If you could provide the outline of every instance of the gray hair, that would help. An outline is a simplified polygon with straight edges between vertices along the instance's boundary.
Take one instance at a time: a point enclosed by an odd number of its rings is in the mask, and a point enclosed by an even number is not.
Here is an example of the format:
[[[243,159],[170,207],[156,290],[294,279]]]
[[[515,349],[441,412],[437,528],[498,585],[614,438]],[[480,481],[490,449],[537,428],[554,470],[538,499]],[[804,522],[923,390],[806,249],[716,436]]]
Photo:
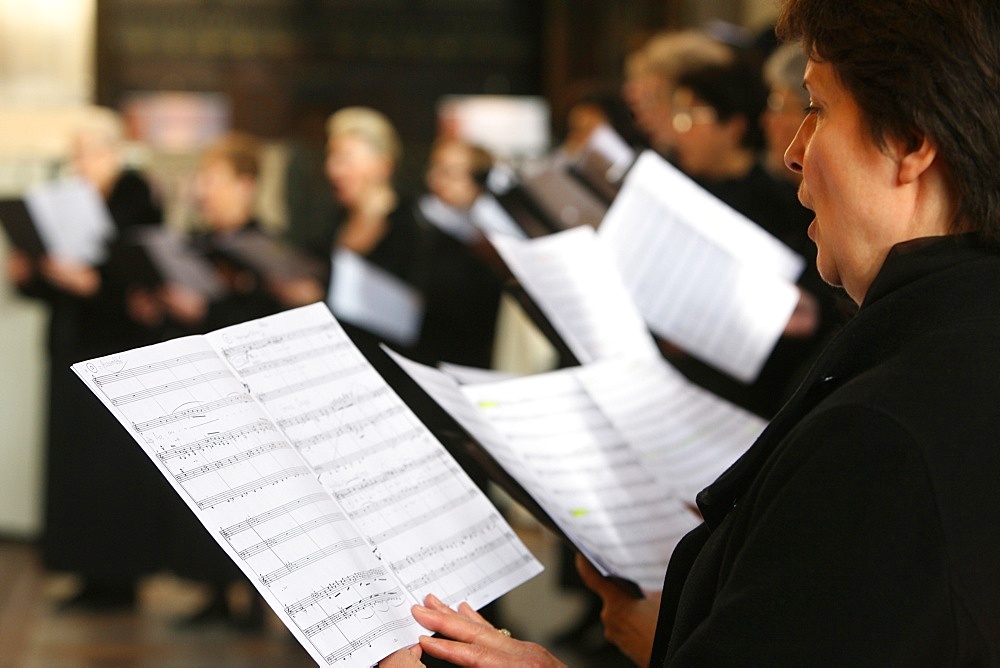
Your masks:
[[[779,46],[765,62],[763,72],[765,81],[772,90],[776,88],[787,88],[796,94],[805,106],[808,102],[808,93],[802,88],[802,83],[808,58],[801,45],[788,43]]]

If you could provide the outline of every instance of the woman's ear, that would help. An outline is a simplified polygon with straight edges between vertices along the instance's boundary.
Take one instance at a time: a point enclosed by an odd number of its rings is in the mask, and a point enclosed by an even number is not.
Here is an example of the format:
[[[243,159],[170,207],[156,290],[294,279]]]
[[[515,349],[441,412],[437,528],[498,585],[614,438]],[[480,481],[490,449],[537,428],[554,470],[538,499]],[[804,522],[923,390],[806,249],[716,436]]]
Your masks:
[[[937,148],[927,137],[924,136],[912,142],[907,146],[899,145],[899,171],[898,176],[900,184],[912,183],[927,171],[933,163],[937,155]]]

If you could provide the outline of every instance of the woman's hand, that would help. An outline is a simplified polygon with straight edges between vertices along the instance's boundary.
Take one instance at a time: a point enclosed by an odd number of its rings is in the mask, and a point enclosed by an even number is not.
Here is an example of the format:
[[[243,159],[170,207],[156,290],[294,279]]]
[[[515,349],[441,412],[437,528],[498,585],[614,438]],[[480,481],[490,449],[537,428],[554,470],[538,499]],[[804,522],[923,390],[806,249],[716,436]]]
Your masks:
[[[368,255],[388,232],[390,223],[388,216],[395,209],[397,202],[396,194],[388,184],[374,183],[364,191],[355,207],[350,211],[338,239],[338,245],[363,256]]]
[[[99,272],[94,268],[88,265],[59,258],[47,257],[41,263],[41,273],[48,282],[61,290],[79,297],[93,297],[101,287],[101,278]]]
[[[601,620],[605,629],[605,637],[638,666],[648,666],[651,657],[654,637],[659,613],[660,593],[647,594],[647,598],[637,599],[628,594],[614,582],[600,575],[582,555],[576,555],[576,566],[585,585],[596,593],[603,601]]]
[[[460,666],[489,667],[498,666],[516,666],[528,668],[566,668],[564,664],[538,644],[514,639],[501,630],[496,629],[466,603],[460,604],[458,611],[454,611],[434,596],[430,595],[425,598],[425,606],[413,606],[413,617],[424,627],[445,637],[420,636],[420,646],[427,654]],[[392,668],[419,665],[419,663],[380,664]]]
[[[280,302],[283,307],[290,308],[310,304],[324,299],[325,293],[323,286],[317,281],[309,278],[302,278],[298,279],[278,280],[269,281],[266,289]]]
[[[31,258],[22,251],[15,249],[11,249],[8,253],[6,265],[6,274],[9,281],[15,285],[20,286],[24,286],[31,280],[34,275],[34,269]]]
[[[819,303],[816,297],[807,291],[799,288],[799,299],[792,314],[783,331],[783,336],[794,338],[807,338],[815,334],[819,326],[820,314]]]
[[[191,290],[175,284],[167,284],[159,292],[159,297],[167,312],[173,320],[187,326],[198,326],[206,316],[208,311],[208,303],[205,298]]]

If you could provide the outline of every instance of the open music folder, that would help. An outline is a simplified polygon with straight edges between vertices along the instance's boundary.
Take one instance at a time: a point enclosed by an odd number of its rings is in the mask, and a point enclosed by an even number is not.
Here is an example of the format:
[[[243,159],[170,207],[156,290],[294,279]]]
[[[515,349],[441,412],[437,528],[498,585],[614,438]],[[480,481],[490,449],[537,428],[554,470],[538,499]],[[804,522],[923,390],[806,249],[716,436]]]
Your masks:
[[[118,233],[105,203],[94,186],[79,177],[68,177],[39,184],[29,189],[24,198],[24,204],[48,254],[88,265],[97,265],[106,259],[107,245]]]
[[[542,569],[498,512],[444,448],[369,364],[323,304],[315,304],[197,336],[187,337],[74,364],[72,368],[126,428],[181,497],[319,665],[371,665],[397,649],[414,644],[423,630],[413,619],[409,608],[432,592],[453,606],[465,600],[478,609],[534,576]]]
[[[616,578],[632,594],[660,590],[670,555],[679,540],[701,520],[692,510],[695,496],[746,451],[766,425],[765,421],[691,384],[658,356],[614,358],[536,375],[465,383],[449,372],[421,365],[390,351],[390,356],[471,435],[506,474],[494,480],[523,504],[525,493],[531,498],[527,506],[539,520],[571,543],[605,576]]]

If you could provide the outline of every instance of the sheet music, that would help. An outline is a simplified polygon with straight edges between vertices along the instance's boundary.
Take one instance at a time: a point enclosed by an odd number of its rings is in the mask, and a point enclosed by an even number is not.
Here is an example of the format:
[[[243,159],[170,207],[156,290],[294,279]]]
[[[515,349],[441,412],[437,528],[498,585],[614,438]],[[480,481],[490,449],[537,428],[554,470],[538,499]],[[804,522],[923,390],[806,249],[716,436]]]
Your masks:
[[[611,258],[591,228],[578,228],[527,241],[491,235],[490,240],[521,284],[546,315],[574,355],[582,363],[618,356],[659,355],[654,342],[622,279]]]
[[[246,573],[286,625],[320,665],[370,665],[397,649],[414,643],[421,631],[408,609],[431,590],[452,604],[465,599],[478,608],[536,574],[541,569],[485,497],[364,359],[321,303],[194,337],[189,337],[77,364],[72,367],[128,429],[224,549]]]
[[[420,292],[389,272],[371,264],[355,253],[345,249],[339,249],[333,254],[331,277],[327,300],[330,309],[338,318],[363,328],[392,342],[408,346],[414,344],[419,337],[424,315],[424,302]]]
[[[116,229],[104,202],[95,188],[78,176],[42,183],[30,189],[25,196],[25,204],[48,252],[54,256],[96,266],[105,259],[107,250],[106,245],[115,235]]]
[[[588,365],[578,370],[579,380],[601,410],[637,451],[651,471],[666,483],[674,487],[687,502],[694,503],[696,494],[712,482],[749,448],[766,425],[766,421],[692,384],[662,358],[614,360]]]
[[[444,362],[440,362],[437,366],[441,371],[455,379],[460,384],[467,384],[498,381],[518,377],[523,374],[520,374],[492,369],[485,369],[452,363]]]
[[[644,152],[630,171],[599,232],[641,314],[653,331],[706,362],[745,382],[753,382],[779,338],[797,302],[799,292],[793,283],[804,266],[804,260],[757,226],[716,199],[654,153]]]
[[[577,377],[578,367],[493,383],[460,386],[444,373],[393,354],[393,358],[525,488],[602,573],[625,577],[648,591],[660,589],[670,554],[679,539],[697,524],[697,519],[671,489],[648,470],[640,456],[595,404]]]

